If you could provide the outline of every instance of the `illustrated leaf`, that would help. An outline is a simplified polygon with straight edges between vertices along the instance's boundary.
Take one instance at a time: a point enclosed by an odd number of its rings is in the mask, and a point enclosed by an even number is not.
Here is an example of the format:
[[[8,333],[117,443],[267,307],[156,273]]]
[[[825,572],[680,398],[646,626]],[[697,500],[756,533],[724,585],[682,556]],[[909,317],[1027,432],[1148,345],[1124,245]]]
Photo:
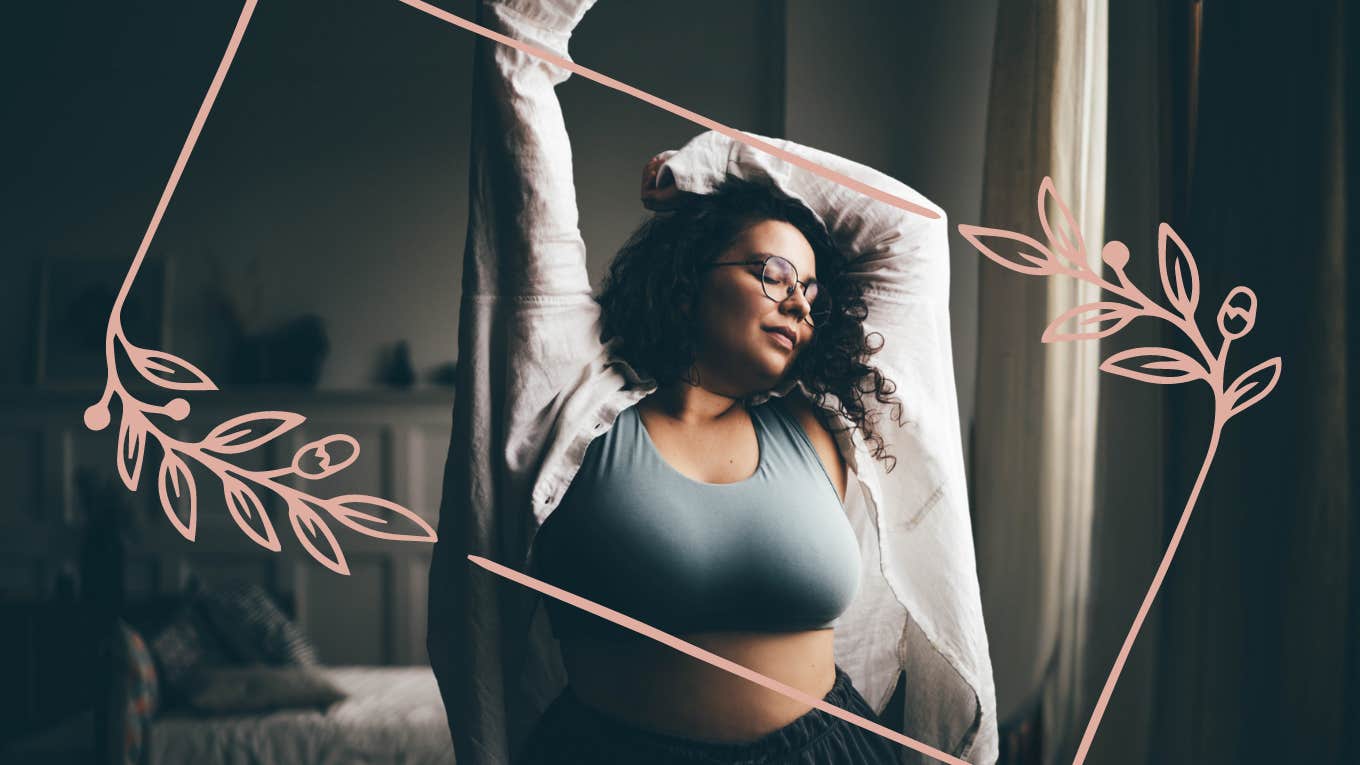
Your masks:
[[[357,459],[360,449],[359,443],[353,437],[343,434],[336,434],[307,444],[300,448],[293,458],[292,469],[298,475],[314,480],[330,476],[346,468]],[[344,447],[340,454],[340,459],[335,459],[336,444],[343,444]]]
[[[202,446],[205,450],[222,454],[233,454],[247,452],[273,439],[305,422],[305,417],[294,413],[269,411],[245,414],[226,421],[218,425],[203,439]]]
[[[1225,393],[1229,404],[1228,417],[1232,417],[1260,401],[1273,390],[1279,379],[1282,365],[1281,357],[1274,357],[1245,372],[1236,379]]]
[[[1140,381],[1161,384],[1172,384],[1207,378],[1207,373],[1201,365],[1184,353],[1169,348],[1141,347],[1118,352],[1100,363],[1100,370]]]
[[[1046,343],[1074,340],[1102,338],[1113,334],[1121,329],[1141,313],[1137,307],[1115,302],[1104,301],[1077,306],[1065,312],[1056,319],[1045,329],[1041,342]],[[1084,332],[1068,333],[1060,330],[1070,321],[1087,313],[1095,314],[1077,322],[1078,326],[1082,326],[1107,321],[1115,321],[1113,325]]]
[[[360,533],[377,538],[398,541],[434,542],[437,538],[434,530],[417,514],[405,507],[389,500],[365,495],[346,495],[333,498],[324,503],[324,507],[338,520],[346,526]],[[382,516],[385,511],[397,516],[390,521]],[[414,531],[408,530],[413,524]]]
[[[959,232],[984,255],[995,262],[1009,269],[1023,274],[1036,275],[1044,275],[1056,272],[1053,254],[1043,245],[1033,238],[1014,232],[965,224],[959,224]],[[1015,254],[1011,257],[1000,254],[997,250],[1004,245],[1007,252],[1014,250]],[[1037,256],[1018,248],[1022,246],[1041,254]],[[984,238],[992,240],[1001,240],[994,243],[984,243]]]
[[[1199,298],[1199,279],[1196,264],[1186,245],[1169,224],[1163,222],[1159,229],[1159,263],[1160,277],[1164,292],[1172,306],[1188,319],[1193,317]],[[1168,243],[1174,246],[1169,248]]]
[[[145,451],[146,425],[139,416],[125,414],[121,423],[117,445],[118,451],[117,468],[120,476],[129,490],[136,492]]]
[[[346,575],[350,573],[345,557],[334,535],[323,519],[302,500],[292,497],[288,503],[289,518],[295,534],[306,550],[319,562],[338,574]]]
[[[162,460],[159,472],[159,495],[162,507],[177,530],[189,541],[193,541],[196,533],[196,520],[197,510],[195,481],[187,466],[173,451],[167,450]]]
[[[223,477],[224,494],[230,514],[237,524],[248,537],[264,548],[278,553],[281,549],[281,545],[260,499],[256,492],[242,481],[228,474]]]
[[[217,386],[199,369],[191,363],[172,354],[163,351],[128,346],[129,359],[143,377],[161,387],[177,390],[217,390]]]
[[[1038,209],[1042,229],[1058,254],[1080,269],[1090,270],[1086,260],[1085,246],[1078,224],[1067,206],[1057,193],[1052,178],[1046,176],[1041,184],[1038,196]],[[1051,225],[1048,213],[1050,198],[1058,209],[1060,228],[1056,229]]]

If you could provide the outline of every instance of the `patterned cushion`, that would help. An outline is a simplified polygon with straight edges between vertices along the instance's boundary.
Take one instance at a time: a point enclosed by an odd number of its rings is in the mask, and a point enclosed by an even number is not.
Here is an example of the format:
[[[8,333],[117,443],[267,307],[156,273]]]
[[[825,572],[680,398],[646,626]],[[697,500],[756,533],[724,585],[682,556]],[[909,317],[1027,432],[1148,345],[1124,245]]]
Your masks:
[[[181,701],[195,674],[206,667],[225,663],[227,656],[222,646],[197,609],[195,599],[185,604],[151,641],[150,650],[160,675],[165,699],[170,705]]]
[[[146,738],[151,721],[159,708],[159,687],[155,665],[147,646],[141,635],[119,620],[115,645],[115,665],[123,668],[122,686],[123,720],[123,765],[136,765],[142,761]]]
[[[315,649],[301,629],[287,618],[262,588],[255,584],[236,583],[206,591],[199,602],[199,607],[232,658],[236,663],[315,666],[319,663]]]

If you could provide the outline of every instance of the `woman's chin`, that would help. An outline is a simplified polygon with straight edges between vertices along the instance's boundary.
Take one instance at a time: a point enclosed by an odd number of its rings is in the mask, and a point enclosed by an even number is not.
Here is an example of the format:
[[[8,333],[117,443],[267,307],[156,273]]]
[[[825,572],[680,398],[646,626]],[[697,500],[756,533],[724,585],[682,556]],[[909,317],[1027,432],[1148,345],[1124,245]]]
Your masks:
[[[784,380],[792,365],[785,360],[772,363],[770,361],[766,361],[758,366],[760,370],[760,376],[762,384],[770,388],[775,387]]]
[[[786,351],[770,353],[761,348],[761,352],[753,354],[740,359],[733,359],[731,363],[739,365],[746,370],[745,379],[741,387],[754,391],[764,391],[777,387],[791,370],[793,365]]]

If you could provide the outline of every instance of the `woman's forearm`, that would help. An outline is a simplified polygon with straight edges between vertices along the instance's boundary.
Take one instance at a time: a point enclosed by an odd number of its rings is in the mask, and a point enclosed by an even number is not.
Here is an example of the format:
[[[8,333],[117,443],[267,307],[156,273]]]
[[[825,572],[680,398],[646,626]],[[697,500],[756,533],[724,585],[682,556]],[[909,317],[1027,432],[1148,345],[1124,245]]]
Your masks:
[[[508,45],[479,37],[474,72],[471,186],[469,220],[469,268],[465,271],[464,294],[515,296],[570,293],[590,290],[585,261],[585,249],[579,230],[569,139],[554,88],[569,77],[569,71]],[[571,31],[594,0],[503,0],[482,5],[481,23],[515,40],[566,58]]]
[[[856,262],[850,268],[863,275],[877,277],[884,287],[914,299],[947,299],[948,283],[947,223],[943,211],[915,190],[878,170],[842,157],[785,140],[752,136],[855,180],[939,213],[936,220],[886,204],[850,188],[715,131],[708,131],[697,136],[664,163],[682,192],[709,193],[726,177],[766,183],[799,200],[820,217],[846,256]]]

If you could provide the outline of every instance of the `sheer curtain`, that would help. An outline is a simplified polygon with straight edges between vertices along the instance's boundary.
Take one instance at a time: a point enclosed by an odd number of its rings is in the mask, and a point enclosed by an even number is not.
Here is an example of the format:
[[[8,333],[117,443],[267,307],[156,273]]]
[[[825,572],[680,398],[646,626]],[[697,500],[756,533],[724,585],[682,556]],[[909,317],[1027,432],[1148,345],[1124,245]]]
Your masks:
[[[1099,348],[1093,341],[1041,344],[1040,335],[1051,320],[1069,308],[1099,300],[1098,288],[1066,277],[1027,277],[984,262],[979,275],[979,355],[973,467],[980,578],[998,692],[998,715],[1003,725],[1025,719],[1042,721],[1040,762],[1070,761],[1087,709],[1083,680],[1094,491]],[[1036,203],[1041,180],[1048,175],[1078,220],[1091,262],[1098,262],[1104,217],[1107,17],[1106,0],[1019,0],[999,6],[988,119],[982,225],[1021,232],[1043,240]]]

